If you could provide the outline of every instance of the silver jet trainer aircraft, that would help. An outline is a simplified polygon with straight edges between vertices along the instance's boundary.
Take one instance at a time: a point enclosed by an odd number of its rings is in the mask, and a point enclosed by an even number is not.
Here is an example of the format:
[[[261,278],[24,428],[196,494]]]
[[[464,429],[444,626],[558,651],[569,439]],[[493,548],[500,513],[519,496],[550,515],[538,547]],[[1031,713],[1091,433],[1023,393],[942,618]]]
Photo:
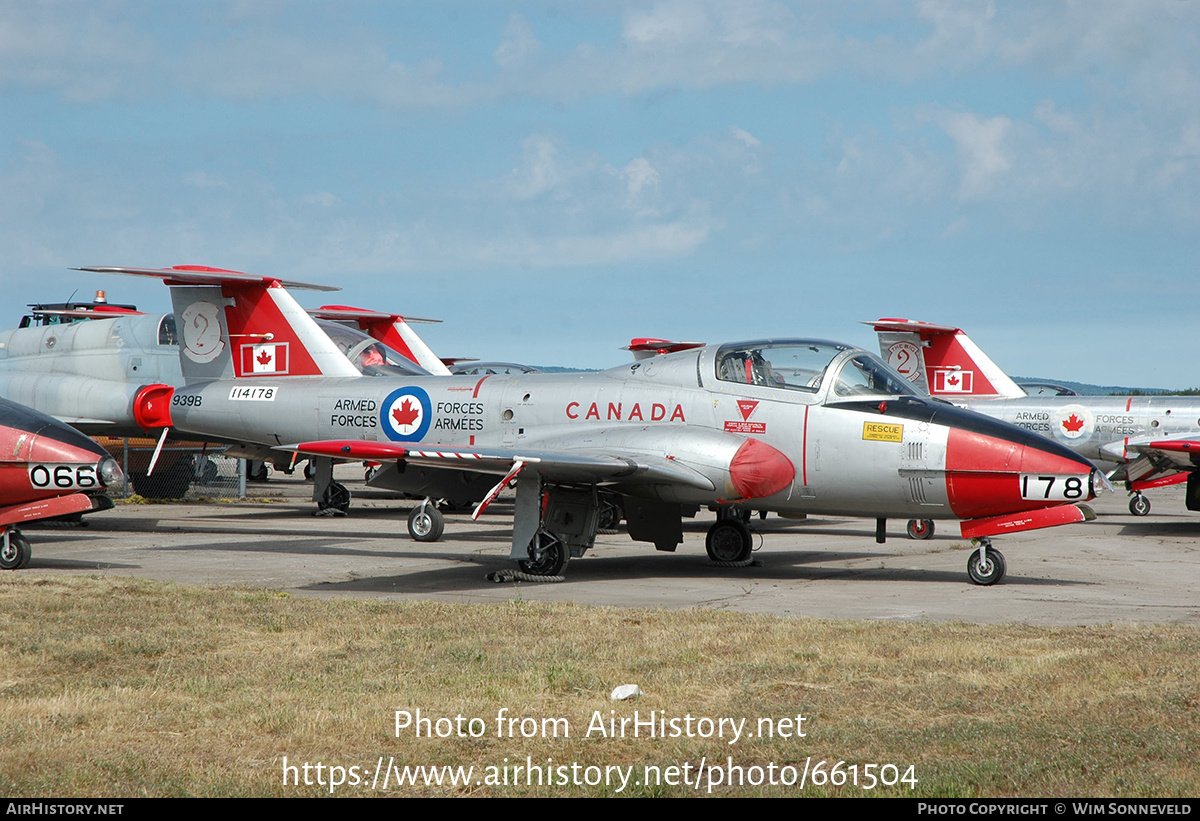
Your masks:
[[[570,556],[582,556],[596,538],[600,490],[621,495],[630,537],[672,552],[682,541],[682,515],[695,507],[875,517],[880,542],[887,517],[962,520],[962,535],[979,540],[967,566],[972,582],[991,585],[1004,577],[1006,561],[989,543],[993,535],[1090,519],[1085,503],[1104,485],[1104,478],[1088,461],[1041,436],[919,395],[871,353],[837,343],[817,340],[770,340],[705,347],[658,356],[597,373],[472,376],[365,376],[330,342],[277,278],[186,265],[171,269],[87,268],[82,270],[158,277],[170,286],[180,335],[180,356],[186,388],[158,387],[139,394],[138,416],[150,427],[172,426],[192,433],[318,455],[315,495],[332,491],[332,460],[380,460],[389,464],[371,483],[435,497],[482,499],[476,515],[513,481],[516,497],[511,555],[529,575],[556,578]],[[724,515],[709,529],[705,545],[714,562],[748,563],[752,547],[750,531],[738,515]],[[410,531],[417,539],[435,540],[445,523],[428,502],[410,516]]]
[[[1128,509],[1135,515],[1147,515],[1151,507],[1142,490],[1187,482],[1185,499],[1188,510],[1200,509],[1200,398],[1172,396],[1031,396],[1013,381],[959,328],[904,319],[881,319],[867,323],[877,332],[882,355],[897,371],[931,394],[1048,437],[1089,459],[1119,463],[1107,478],[1124,483],[1132,495]]]

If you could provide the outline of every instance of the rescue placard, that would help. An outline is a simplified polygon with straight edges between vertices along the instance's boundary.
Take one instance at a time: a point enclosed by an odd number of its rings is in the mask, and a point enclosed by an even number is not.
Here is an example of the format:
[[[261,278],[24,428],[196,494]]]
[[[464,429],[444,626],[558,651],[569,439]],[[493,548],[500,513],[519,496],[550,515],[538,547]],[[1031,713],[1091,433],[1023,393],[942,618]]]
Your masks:
[[[901,442],[903,433],[903,424],[870,422],[864,422],[862,439],[874,441]]]

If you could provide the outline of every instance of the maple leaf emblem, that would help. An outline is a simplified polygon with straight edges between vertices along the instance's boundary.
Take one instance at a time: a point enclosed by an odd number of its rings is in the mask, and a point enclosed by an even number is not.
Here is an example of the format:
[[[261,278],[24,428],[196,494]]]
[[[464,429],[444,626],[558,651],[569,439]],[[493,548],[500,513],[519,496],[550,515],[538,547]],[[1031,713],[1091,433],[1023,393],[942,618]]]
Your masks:
[[[946,380],[948,384],[953,386],[959,384],[959,379],[957,375],[950,375]]]
[[[1072,413],[1067,419],[1062,421],[1062,425],[1065,430],[1072,433],[1080,431],[1083,428],[1084,424],[1083,420],[1079,419],[1076,414]]]
[[[256,358],[260,365],[266,366],[272,361],[272,355],[268,354],[266,350],[262,350]]]
[[[392,413],[393,418],[398,426],[410,426],[414,424],[420,416],[420,409],[413,406],[412,400],[406,397],[398,408],[393,408]]]

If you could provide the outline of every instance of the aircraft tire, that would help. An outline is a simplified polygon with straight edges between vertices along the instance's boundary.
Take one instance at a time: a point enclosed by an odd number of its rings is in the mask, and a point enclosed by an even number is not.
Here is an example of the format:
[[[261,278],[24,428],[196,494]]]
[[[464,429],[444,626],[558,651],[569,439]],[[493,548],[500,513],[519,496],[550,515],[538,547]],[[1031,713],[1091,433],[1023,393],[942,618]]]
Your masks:
[[[708,555],[713,562],[724,564],[745,562],[750,559],[753,544],[750,530],[739,517],[727,517],[718,520],[709,528],[706,538],[706,548]]]
[[[1149,514],[1151,509],[1151,503],[1142,493],[1137,493],[1130,499],[1129,506],[1130,513],[1135,516],[1145,516]]]
[[[30,543],[16,530],[10,530],[7,545],[0,545],[0,570],[14,570],[21,569],[27,566],[30,560],[32,551]]]
[[[915,540],[928,540],[934,535],[935,527],[933,520],[919,520],[913,519],[908,521],[906,529],[908,537]]]
[[[978,549],[973,549],[968,560],[967,570],[971,582],[978,585],[987,586],[999,583],[1004,577],[1006,573],[1006,562],[1002,553],[988,546],[984,553],[984,558],[981,563]]]
[[[333,482],[329,485],[317,506],[321,511],[332,509],[344,513],[349,511],[351,504],[351,493],[345,486],[337,482]]]
[[[434,542],[440,539],[444,532],[445,520],[444,516],[435,505],[425,503],[413,510],[408,517],[408,528],[409,534],[416,542]]]
[[[559,539],[547,531],[538,531],[530,545],[530,552],[535,558],[518,561],[518,565],[523,573],[533,576],[546,577],[561,576],[569,558],[569,554],[565,544]]]

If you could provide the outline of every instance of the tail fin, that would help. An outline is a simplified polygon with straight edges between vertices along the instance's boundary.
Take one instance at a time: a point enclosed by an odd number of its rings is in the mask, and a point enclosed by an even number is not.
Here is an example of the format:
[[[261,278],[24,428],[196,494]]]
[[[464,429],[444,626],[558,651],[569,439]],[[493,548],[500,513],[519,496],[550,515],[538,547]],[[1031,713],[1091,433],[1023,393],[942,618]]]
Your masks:
[[[437,323],[442,320],[417,318],[344,306],[323,306],[311,314],[317,318],[336,321],[356,321],[360,329],[433,374],[438,375],[452,375],[444,361],[435,355],[410,326],[412,322]]]
[[[288,292],[287,287],[329,290],[338,289],[227,270],[197,266],[180,266],[164,269],[109,267],[89,267],[76,270],[158,277],[170,287],[180,341],[180,362],[186,384],[218,379],[324,375],[329,376],[358,376],[362,375]]]
[[[958,398],[973,397],[982,398],[1023,397],[1026,393],[1011,379],[959,328],[904,319],[885,318],[863,324],[872,325],[878,336],[881,354],[893,368],[936,397]]]

